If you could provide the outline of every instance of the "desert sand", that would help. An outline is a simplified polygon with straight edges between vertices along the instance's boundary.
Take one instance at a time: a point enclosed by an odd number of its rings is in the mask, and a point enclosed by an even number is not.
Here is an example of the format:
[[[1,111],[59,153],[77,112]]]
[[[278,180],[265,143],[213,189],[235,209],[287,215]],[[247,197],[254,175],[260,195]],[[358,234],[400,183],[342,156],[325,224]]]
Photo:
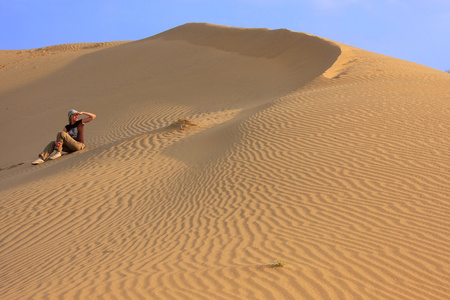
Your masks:
[[[0,51],[0,130],[2,145],[0,160],[0,300],[19,299],[450,299],[450,121],[450,74],[410,62],[377,54],[308,34],[283,30],[251,29],[191,23],[139,41],[60,45],[28,50]],[[86,125],[86,149],[37,166],[30,163],[67,123],[67,111],[72,108],[97,114],[97,119]]]

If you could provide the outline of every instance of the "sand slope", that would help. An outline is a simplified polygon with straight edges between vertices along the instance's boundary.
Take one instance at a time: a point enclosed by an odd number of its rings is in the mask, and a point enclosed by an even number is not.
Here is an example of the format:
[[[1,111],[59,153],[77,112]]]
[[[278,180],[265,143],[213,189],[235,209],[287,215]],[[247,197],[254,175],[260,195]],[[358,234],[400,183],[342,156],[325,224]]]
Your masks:
[[[444,299],[450,297],[449,247],[450,148],[450,76],[444,72],[307,35],[284,30],[244,29],[202,24],[187,24],[147,39],[131,42],[67,45],[23,51],[0,51],[0,133],[4,146],[0,158],[0,299]],[[88,149],[38,166],[29,163],[66,123],[66,111],[71,108],[94,112],[99,118],[86,126]],[[176,120],[184,117],[196,125],[179,130]],[[281,268],[272,267],[279,260],[286,264]]]

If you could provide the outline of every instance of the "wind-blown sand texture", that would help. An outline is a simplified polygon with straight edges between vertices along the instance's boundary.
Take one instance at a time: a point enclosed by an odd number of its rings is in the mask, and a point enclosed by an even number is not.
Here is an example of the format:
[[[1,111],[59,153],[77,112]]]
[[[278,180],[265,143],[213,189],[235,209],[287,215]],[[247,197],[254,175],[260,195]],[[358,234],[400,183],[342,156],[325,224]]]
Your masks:
[[[431,68],[347,46],[310,35],[284,30],[247,29],[201,24],[187,24],[141,41],[63,45],[23,51],[0,51],[0,131],[2,144],[0,159],[0,299],[437,299],[450,299],[449,229],[450,169],[450,75]],[[71,108],[96,113],[97,119],[86,125],[87,149],[38,166],[29,164],[67,122],[66,112]]]

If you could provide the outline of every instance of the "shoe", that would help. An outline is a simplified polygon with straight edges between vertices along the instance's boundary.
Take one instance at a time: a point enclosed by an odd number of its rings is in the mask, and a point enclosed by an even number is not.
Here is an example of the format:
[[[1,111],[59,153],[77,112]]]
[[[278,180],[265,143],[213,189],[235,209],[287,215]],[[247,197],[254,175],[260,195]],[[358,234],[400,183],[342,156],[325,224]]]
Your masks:
[[[32,165],[37,165],[45,162],[42,158],[38,158],[38,159],[32,162]]]
[[[57,159],[58,158],[62,156],[60,155],[62,155],[60,151],[55,150],[51,155],[49,158],[51,160]]]

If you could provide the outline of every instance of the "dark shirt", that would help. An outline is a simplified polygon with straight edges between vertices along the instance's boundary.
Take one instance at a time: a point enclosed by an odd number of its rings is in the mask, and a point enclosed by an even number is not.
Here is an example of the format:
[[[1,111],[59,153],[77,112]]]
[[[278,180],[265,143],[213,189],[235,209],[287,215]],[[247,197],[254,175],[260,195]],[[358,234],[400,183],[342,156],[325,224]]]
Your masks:
[[[71,137],[79,142],[84,144],[84,125],[82,122],[82,120],[79,120],[73,124],[69,124],[65,126],[66,129],[68,133]]]

